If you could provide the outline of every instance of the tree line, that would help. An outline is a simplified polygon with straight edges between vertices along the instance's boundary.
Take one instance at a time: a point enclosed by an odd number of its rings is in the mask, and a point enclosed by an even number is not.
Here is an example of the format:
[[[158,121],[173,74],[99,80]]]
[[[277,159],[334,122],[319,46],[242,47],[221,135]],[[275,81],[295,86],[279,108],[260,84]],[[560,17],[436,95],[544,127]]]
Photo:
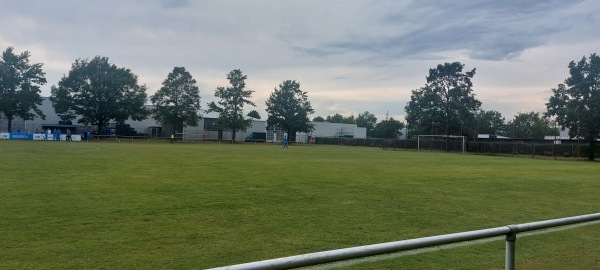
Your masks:
[[[312,119],[317,122],[348,123],[367,128],[368,136],[386,138],[398,136],[403,127],[410,131],[409,136],[421,134],[438,135],[461,135],[473,138],[482,133],[527,139],[542,139],[546,135],[558,134],[558,128],[569,128],[571,137],[583,138],[593,148],[600,135],[600,57],[594,53],[576,62],[572,60],[568,65],[570,73],[564,84],[552,89],[553,94],[546,103],[547,111],[542,113],[536,112],[519,113],[509,122],[497,111],[486,111],[481,109],[482,104],[474,94],[472,79],[476,73],[476,69],[464,70],[464,64],[457,62],[440,64],[430,69],[424,86],[412,91],[410,100],[404,108],[406,112],[405,123],[388,116],[380,121],[369,111],[347,117],[337,114],[325,117],[317,116]],[[236,132],[246,130],[252,123],[246,116],[260,119],[260,115],[255,109],[244,115],[245,108],[257,106],[250,100],[254,91],[246,88],[247,76],[237,68],[226,75],[230,86],[218,86],[214,94],[220,101],[208,103],[208,110],[201,110],[199,90],[191,74],[183,67],[174,67],[155,94],[150,97],[146,95],[147,88],[130,69],[119,67],[110,63],[107,57],[96,56],[92,59],[76,59],[70,70],[57,84],[52,86],[50,99],[56,112],[62,120],[72,120],[78,118],[78,124],[96,125],[99,130],[112,121],[122,123],[128,119],[143,120],[151,115],[163,125],[172,126],[174,132],[186,126],[196,126],[204,113],[214,112],[218,114],[217,124],[232,130],[234,140]],[[40,87],[47,83],[42,63],[29,63],[30,52],[15,53],[13,47],[8,47],[2,54],[0,61],[0,111],[7,120],[9,128],[15,116],[30,120],[37,116],[46,118],[38,108],[42,102]],[[309,116],[314,113],[306,92],[301,89],[300,83],[293,80],[285,80],[276,87],[266,101],[267,127],[286,131],[291,137],[297,132],[310,132],[314,128],[309,121]],[[149,98],[154,107],[149,111],[144,105]],[[590,151],[590,159],[594,160],[594,151]]]
[[[122,124],[129,119],[138,121],[148,118],[151,114],[161,125],[173,127],[173,133],[181,130],[186,126],[196,126],[204,113],[214,112],[219,114],[217,124],[232,130],[235,141],[236,132],[246,130],[253,122],[243,114],[246,106],[257,106],[250,100],[254,91],[246,88],[245,81],[248,77],[239,69],[232,70],[227,76],[230,86],[216,88],[214,95],[221,100],[209,103],[207,110],[201,110],[199,90],[191,74],[183,67],[174,67],[162,83],[162,87],[152,96],[147,96],[147,86],[138,82],[138,76],[129,69],[120,67],[110,63],[107,57],[96,56],[92,59],[76,59],[69,72],[61,78],[57,85],[52,86],[50,100],[55,111],[62,120],[76,120],[80,124],[97,126],[99,131],[112,120]],[[8,47],[3,53],[0,62],[0,111],[8,121],[9,130],[12,126],[12,120],[17,116],[29,121],[38,116],[45,120],[45,116],[38,107],[42,102],[40,87],[47,83],[41,63],[30,64],[29,60],[30,52],[15,53],[13,47]],[[307,117],[314,112],[308,99],[307,93],[301,90],[300,83],[293,80],[285,80],[277,87],[266,101],[268,116],[268,129],[284,130],[293,137],[296,132],[310,132],[313,128]],[[247,115],[256,119],[261,117],[255,109]],[[145,105],[148,98],[154,106],[152,110],[148,110]]]

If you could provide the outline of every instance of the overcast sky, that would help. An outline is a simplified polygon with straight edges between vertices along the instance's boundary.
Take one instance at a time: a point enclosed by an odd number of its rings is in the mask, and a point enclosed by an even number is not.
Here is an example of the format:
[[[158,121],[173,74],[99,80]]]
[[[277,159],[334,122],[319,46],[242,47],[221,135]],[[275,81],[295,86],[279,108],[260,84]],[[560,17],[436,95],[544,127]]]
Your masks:
[[[266,119],[265,100],[283,80],[296,80],[307,94],[316,113],[310,117],[340,114],[347,116],[369,110],[381,120],[387,112],[395,118],[404,119],[406,102],[410,101],[411,91],[424,85],[428,70],[441,63],[459,61],[469,70],[475,68],[474,92],[485,110],[497,110],[510,120],[517,112],[543,111],[552,89],[567,78],[569,62],[600,51],[600,5],[597,0],[477,0],[434,1],[430,0],[351,1],[231,0],[104,0],[100,1],[60,0],[21,0],[0,2],[0,50],[13,46],[16,52],[30,51],[32,62],[43,62],[48,84],[42,87],[42,96],[50,96],[50,90],[70,68],[75,59],[106,55],[114,65],[131,69],[148,88],[148,95],[154,94],[175,65],[185,67],[198,82],[204,110],[207,103],[214,100],[214,90],[219,86],[229,86],[225,75],[234,69],[241,69],[248,78],[246,82],[248,89],[254,90],[253,98],[262,117]]]

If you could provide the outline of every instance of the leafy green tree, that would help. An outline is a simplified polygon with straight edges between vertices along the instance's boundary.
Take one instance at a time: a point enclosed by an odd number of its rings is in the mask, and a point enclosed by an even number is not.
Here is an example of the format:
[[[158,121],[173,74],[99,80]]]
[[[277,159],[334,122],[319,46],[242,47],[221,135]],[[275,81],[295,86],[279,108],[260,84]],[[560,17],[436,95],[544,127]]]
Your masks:
[[[42,70],[43,64],[39,63],[33,64],[29,62],[30,53],[27,51],[19,54],[15,54],[12,47],[8,47],[2,54],[2,59],[0,59],[0,110],[8,121],[8,129],[12,130],[12,120],[17,116],[27,120],[31,120],[37,115],[44,119],[46,117],[38,107],[43,101],[40,95],[40,86],[46,84],[45,74]]]
[[[373,136],[373,132],[376,124],[377,123],[377,119],[375,115],[367,111],[365,111],[365,112],[358,115],[356,119],[356,123],[358,127],[365,127],[367,130],[367,135],[369,136]]]
[[[251,110],[247,115],[249,117],[251,117],[255,119],[261,119],[261,117],[259,113],[257,113],[259,112],[255,110]]]
[[[277,129],[286,131],[291,141],[295,141],[295,136],[296,132],[309,132],[314,129],[313,125],[309,123],[309,117],[314,111],[307,97],[307,92],[302,91],[298,82],[291,80],[286,80],[281,83],[277,89],[276,87],[266,102],[268,116],[267,121],[267,125],[269,129]]]
[[[326,120],[322,117],[320,116],[315,117],[313,118],[313,122],[325,122]]]
[[[52,86],[50,99],[57,114],[64,120],[70,120],[80,116],[78,123],[96,125],[99,131],[112,120],[122,124],[128,119],[139,121],[147,118],[149,112],[144,106],[147,99],[146,86],[138,84],[138,77],[129,69],[121,68],[109,63],[107,57],[96,56],[90,62],[86,59],[78,59],[73,63],[68,75],[63,77],[58,83],[58,87]]]
[[[215,91],[215,96],[221,99],[218,103],[212,102],[208,104],[209,108],[208,112],[215,112],[219,113],[217,124],[232,130],[233,134],[232,138],[235,141],[237,131],[244,131],[252,125],[252,120],[244,118],[243,111],[244,105],[257,106],[250,99],[254,91],[245,89],[247,76],[243,74],[241,70],[235,69],[226,75],[231,87],[218,87]]]
[[[475,120],[477,133],[484,134],[494,134],[494,135],[502,133],[505,129],[505,118],[501,114],[501,113],[493,110],[489,111],[481,110],[475,115]]]
[[[426,85],[419,89],[412,91],[411,99],[405,107],[407,114],[406,120],[413,130],[418,134],[442,134],[447,135],[464,133],[464,125],[470,123],[474,120],[474,116],[481,106],[481,102],[475,98],[472,87],[473,85],[471,80],[475,74],[475,69],[469,71],[463,72],[464,65],[458,62],[448,63],[438,65],[435,69],[430,69]]]
[[[569,136],[573,138],[578,137],[582,138],[588,142],[590,149],[588,156],[589,160],[595,160],[594,146],[600,137],[600,56],[594,53],[589,58],[583,57],[579,62],[571,61],[569,64],[570,76],[565,80],[565,84],[559,84],[557,88],[552,89],[553,95],[546,104],[547,108],[546,116],[556,116],[557,123],[562,127],[569,128]]]
[[[342,115],[338,113],[335,114],[331,116],[327,116],[327,118],[323,121],[326,121],[332,123],[339,123],[352,124],[356,124],[356,118],[352,115],[345,117]]]
[[[518,113],[507,125],[508,129],[512,129],[512,134],[514,138],[529,139],[534,139],[539,140],[543,139],[547,135],[556,135],[556,131],[553,124],[548,117],[543,117],[540,113],[534,112],[529,112],[527,113]]]
[[[354,116],[355,115],[351,115],[347,117],[344,117],[343,121],[342,119],[342,123],[351,124],[356,124],[356,120]]]
[[[400,122],[400,121],[395,119],[392,117],[388,118],[390,119],[383,120],[375,125],[374,132],[373,131],[374,137],[383,138],[397,138],[401,129],[404,128],[404,123]]]
[[[177,130],[182,130],[186,126],[197,126],[200,118],[201,118],[200,109],[201,108],[199,90],[196,85],[196,81],[188,71],[183,67],[174,67],[173,71],[169,73],[167,78],[163,81],[161,89],[151,97],[151,101],[155,106],[153,112],[157,121],[164,125],[169,125],[173,127],[173,134]]]
[[[340,114],[337,113],[331,116],[327,116],[326,118],[326,121],[330,123],[343,123],[344,119],[344,117]]]

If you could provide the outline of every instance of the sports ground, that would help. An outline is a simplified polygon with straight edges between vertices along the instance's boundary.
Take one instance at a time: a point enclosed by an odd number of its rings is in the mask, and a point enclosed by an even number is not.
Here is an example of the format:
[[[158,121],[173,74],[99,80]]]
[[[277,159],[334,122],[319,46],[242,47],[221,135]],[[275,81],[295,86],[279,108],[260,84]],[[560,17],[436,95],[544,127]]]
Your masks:
[[[0,269],[201,269],[320,251],[495,227],[600,212],[600,162],[562,161],[449,153],[404,151],[385,151],[379,148],[342,146],[292,145],[284,150],[280,145],[262,144],[175,143],[139,141],[133,142],[55,142],[2,140],[0,147]],[[600,223],[585,226],[520,238],[517,242],[517,269],[600,269]],[[502,269],[504,265],[504,240],[493,241],[350,265],[342,269]]]

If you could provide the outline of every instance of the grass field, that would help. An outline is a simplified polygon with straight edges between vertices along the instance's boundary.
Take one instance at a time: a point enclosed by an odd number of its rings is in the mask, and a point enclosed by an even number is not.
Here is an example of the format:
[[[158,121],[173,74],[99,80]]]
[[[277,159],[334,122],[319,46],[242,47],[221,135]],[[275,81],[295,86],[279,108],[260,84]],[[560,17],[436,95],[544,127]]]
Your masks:
[[[260,144],[171,144],[159,142],[102,142],[80,143],[24,141],[0,141],[0,269],[201,269],[312,252],[544,220],[600,212],[600,162],[562,161],[423,152],[386,151],[376,148],[305,145],[283,149],[279,146]],[[517,239],[517,269],[600,269],[600,224]],[[504,269],[504,240],[349,266],[349,269]]]

